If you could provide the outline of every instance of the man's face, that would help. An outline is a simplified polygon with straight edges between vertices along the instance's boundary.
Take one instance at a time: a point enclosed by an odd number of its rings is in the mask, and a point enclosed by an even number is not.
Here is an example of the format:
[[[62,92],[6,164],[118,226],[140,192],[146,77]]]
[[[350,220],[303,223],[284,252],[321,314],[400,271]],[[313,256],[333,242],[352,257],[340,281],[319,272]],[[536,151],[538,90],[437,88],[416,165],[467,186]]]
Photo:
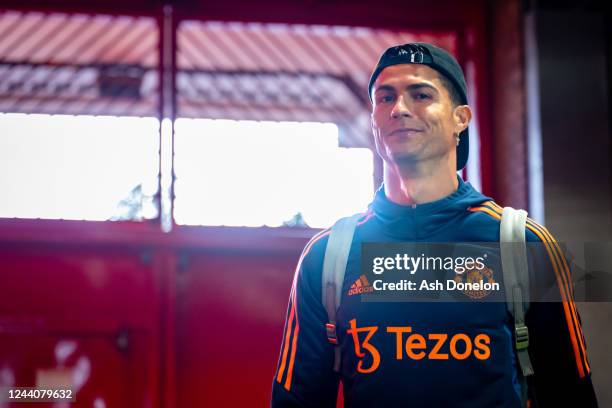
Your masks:
[[[465,106],[455,109],[452,104],[450,96],[440,79],[440,74],[435,70],[423,64],[400,64],[387,67],[380,73],[372,88],[373,96],[372,128],[378,153],[386,162],[399,164],[441,159],[456,160],[456,140],[455,135],[467,127],[468,119],[462,114],[461,109],[470,109]]]

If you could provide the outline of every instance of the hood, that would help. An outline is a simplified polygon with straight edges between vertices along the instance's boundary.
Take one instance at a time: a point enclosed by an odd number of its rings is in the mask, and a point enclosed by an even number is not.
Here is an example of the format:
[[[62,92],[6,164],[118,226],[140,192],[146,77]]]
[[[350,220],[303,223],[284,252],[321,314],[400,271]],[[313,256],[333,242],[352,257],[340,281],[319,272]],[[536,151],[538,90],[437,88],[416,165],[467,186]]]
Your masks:
[[[474,189],[470,183],[466,183],[458,175],[458,187],[456,191],[442,199],[427,203],[413,206],[400,205],[392,202],[387,198],[384,192],[384,184],[379,188],[370,207],[377,219],[382,223],[385,234],[403,240],[427,240],[427,238],[435,238],[434,241],[440,241],[443,230],[453,226],[454,222],[458,221],[467,215],[466,210],[470,207],[492,199]],[[447,239],[452,240],[457,238],[449,234]]]

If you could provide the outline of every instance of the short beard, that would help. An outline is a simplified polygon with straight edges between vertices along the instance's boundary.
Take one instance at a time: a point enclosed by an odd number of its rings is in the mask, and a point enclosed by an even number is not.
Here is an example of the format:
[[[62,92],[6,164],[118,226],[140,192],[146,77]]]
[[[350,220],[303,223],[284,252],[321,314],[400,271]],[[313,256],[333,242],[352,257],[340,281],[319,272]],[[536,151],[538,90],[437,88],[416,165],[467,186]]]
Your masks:
[[[423,176],[432,172],[435,172],[439,166],[441,161],[444,161],[446,156],[442,155],[433,157],[423,158],[417,153],[413,154],[404,154],[400,153],[395,155],[389,155],[392,161],[388,164],[395,168],[401,175],[408,177],[416,177]]]
[[[417,154],[398,154],[396,155],[390,155],[391,161],[389,164],[393,167],[404,176],[411,176],[413,177],[421,173],[422,162]]]

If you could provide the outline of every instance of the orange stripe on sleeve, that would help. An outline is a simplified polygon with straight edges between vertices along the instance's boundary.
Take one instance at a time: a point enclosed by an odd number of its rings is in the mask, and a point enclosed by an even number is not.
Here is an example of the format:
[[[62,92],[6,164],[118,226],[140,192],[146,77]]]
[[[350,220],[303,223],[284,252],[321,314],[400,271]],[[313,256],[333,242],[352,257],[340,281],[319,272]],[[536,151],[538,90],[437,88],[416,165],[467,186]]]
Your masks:
[[[287,366],[287,376],[284,385],[285,389],[290,390],[292,376],[295,359],[297,342],[299,330],[299,322],[297,306],[297,281],[303,259],[307,256],[315,242],[330,234],[332,232],[328,229],[320,232],[313,237],[305,247],[299,260],[294,275],[291,294],[291,314],[289,319],[292,323],[295,318],[295,325],[293,329],[293,337],[290,336],[291,326],[290,322],[285,337],[285,341],[281,363],[277,377],[277,382],[281,383],[285,368]],[[290,355],[288,366],[287,363],[287,356]]]
[[[571,283],[569,277],[569,270],[565,258],[562,254],[558,245],[550,233],[543,227],[536,223],[532,219],[528,219],[527,226],[544,244],[554,270],[557,282],[562,298],[562,303],[571,341],[574,351],[578,373],[581,378],[585,377],[590,371],[590,367],[586,358],[586,352],[575,305],[572,298],[572,294]],[[492,216],[497,219],[501,219],[503,208],[492,201],[488,201],[479,206],[468,209],[473,212],[484,212]]]
[[[365,214],[364,212],[364,216],[357,224],[358,226],[363,224],[370,220],[374,215],[373,211],[370,208]]]
[[[492,209],[488,207],[483,206],[481,207],[471,207],[468,211],[475,212],[482,212],[486,213],[494,218],[498,220],[501,220],[501,216],[498,214]]]
[[[295,313],[295,305],[292,301],[289,318],[288,319],[284,342],[284,346],[281,363],[277,376],[277,382],[280,383],[283,376],[287,358],[289,346],[290,337]]]
[[[303,259],[309,251],[313,243],[330,230],[323,230],[318,233],[309,241],[299,259],[294,275],[292,285],[290,299],[291,297],[291,307],[286,329],[285,334],[285,338],[283,344],[283,349],[281,363],[277,376],[277,382],[280,383],[283,376],[286,365],[288,353],[290,346],[291,333],[293,326],[293,321],[296,316],[296,305],[293,299],[295,298],[294,293],[296,289],[296,282],[300,267]]]
[[[288,369],[287,377],[285,382],[284,387],[288,392],[291,387],[291,383],[296,352],[297,350],[297,342],[299,331],[299,322],[298,317],[296,312],[296,325],[292,343],[292,349],[291,356]],[[297,298],[296,291],[294,293],[294,302]]]
[[[534,232],[545,244],[557,275],[557,281],[563,296],[563,304],[574,350],[579,374],[581,378],[585,377],[591,370],[586,357],[586,349],[579,321],[577,316],[577,312],[573,298],[573,293],[569,273],[569,268],[557,242],[547,230],[543,227],[531,220],[528,220],[528,228]]]
[[[307,255],[311,249],[314,243],[331,233],[330,228],[322,231],[313,237],[306,246],[300,258],[295,272],[292,293],[292,303],[295,309],[295,326],[290,348],[291,350],[289,362],[287,370],[287,376],[284,384],[284,388],[289,391],[291,387],[291,384],[296,355],[299,330],[299,316],[297,308],[297,279],[301,266],[302,261]],[[362,225],[373,217],[373,212],[369,209],[364,215],[361,221],[358,222],[357,225]],[[280,384],[281,381],[282,373],[280,369],[277,380]],[[284,354],[282,363],[284,368],[285,359],[286,355]],[[287,343],[289,343],[289,337],[286,335]]]

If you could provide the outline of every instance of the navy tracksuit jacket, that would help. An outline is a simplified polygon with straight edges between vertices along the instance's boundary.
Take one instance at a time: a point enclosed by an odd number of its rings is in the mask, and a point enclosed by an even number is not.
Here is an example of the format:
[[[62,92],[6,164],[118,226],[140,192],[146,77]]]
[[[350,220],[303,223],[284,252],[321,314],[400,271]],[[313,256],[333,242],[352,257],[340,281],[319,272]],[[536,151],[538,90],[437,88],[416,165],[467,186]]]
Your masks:
[[[338,316],[338,339],[341,346],[342,362],[340,374],[333,371],[334,347],[326,337],[327,314],[323,305],[321,292],[322,266],[329,230],[320,231],[306,246],[298,263],[290,297],[278,364],[273,383],[271,407],[275,408],[288,407],[335,407],[339,383],[342,382],[345,407],[520,407],[517,364],[513,344],[513,322],[504,302],[362,302],[356,287],[371,285],[376,276],[360,267],[361,244],[369,242],[498,242],[501,208],[459,178],[459,187],[452,195],[437,201],[412,207],[398,205],[387,200],[382,187],[357,226],[349,255]],[[551,407],[597,407],[579,318],[573,300],[567,262],[545,228],[528,219],[526,234],[528,242],[546,242],[546,256],[530,256],[531,285],[553,285],[561,302],[532,302],[526,317],[530,338],[529,352],[535,373],[529,380],[530,406]],[[405,344],[410,334],[420,334],[410,340],[409,348]]]

